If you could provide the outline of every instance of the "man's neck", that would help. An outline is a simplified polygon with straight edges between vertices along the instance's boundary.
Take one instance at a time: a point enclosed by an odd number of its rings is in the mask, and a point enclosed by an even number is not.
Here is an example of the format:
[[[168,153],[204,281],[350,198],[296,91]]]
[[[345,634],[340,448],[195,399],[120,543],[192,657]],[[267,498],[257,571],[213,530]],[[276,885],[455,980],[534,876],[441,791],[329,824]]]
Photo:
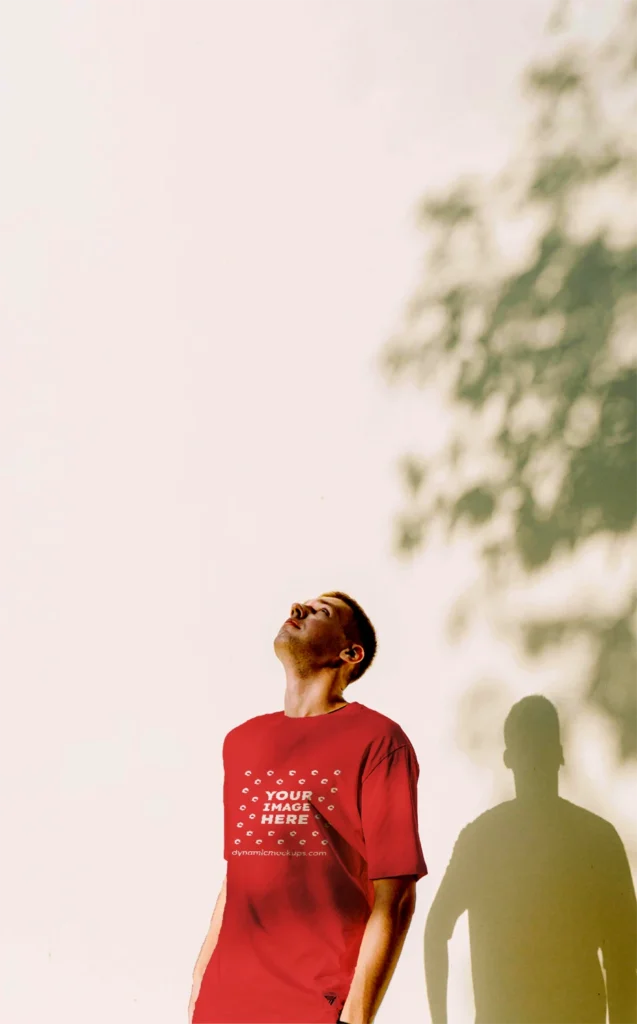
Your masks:
[[[348,703],[343,696],[346,685],[342,672],[332,669],[324,669],[315,674],[304,676],[299,670],[298,665],[285,664],[286,685],[284,699],[284,711],[287,717],[312,717],[332,712]]]
[[[284,697],[284,711],[287,717],[311,717],[332,712],[348,704],[340,691],[326,693],[324,689],[319,690],[307,689],[300,690],[287,685]]]

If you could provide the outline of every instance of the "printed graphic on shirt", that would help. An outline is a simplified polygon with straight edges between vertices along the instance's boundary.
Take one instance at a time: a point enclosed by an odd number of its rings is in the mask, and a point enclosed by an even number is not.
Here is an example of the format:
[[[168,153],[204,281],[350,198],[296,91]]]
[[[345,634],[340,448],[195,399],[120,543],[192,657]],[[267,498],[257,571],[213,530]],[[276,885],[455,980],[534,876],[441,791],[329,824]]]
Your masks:
[[[230,826],[234,825],[232,843],[238,848],[309,851],[326,849],[330,844],[330,821],[338,811],[339,787],[341,772],[340,768],[331,768],[324,772],[313,766],[305,771],[293,769],[278,773],[272,768],[259,775],[248,769],[243,773],[243,784],[236,794],[236,800],[230,798]],[[233,824],[232,812],[236,807],[236,816]]]

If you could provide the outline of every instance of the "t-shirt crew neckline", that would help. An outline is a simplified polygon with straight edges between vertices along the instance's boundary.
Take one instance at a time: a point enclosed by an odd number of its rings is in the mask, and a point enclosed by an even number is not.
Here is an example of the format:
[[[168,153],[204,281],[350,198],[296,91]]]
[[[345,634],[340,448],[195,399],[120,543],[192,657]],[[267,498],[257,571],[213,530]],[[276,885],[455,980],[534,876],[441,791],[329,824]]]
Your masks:
[[[354,701],[347,703],[341,707],[328,712],[310,716],[287,716],[284,710],[279,712],[281,719],[288,723],[313,722],[331,717],[337,714],[345,714],[353,709],[361,706],[358,702]]]

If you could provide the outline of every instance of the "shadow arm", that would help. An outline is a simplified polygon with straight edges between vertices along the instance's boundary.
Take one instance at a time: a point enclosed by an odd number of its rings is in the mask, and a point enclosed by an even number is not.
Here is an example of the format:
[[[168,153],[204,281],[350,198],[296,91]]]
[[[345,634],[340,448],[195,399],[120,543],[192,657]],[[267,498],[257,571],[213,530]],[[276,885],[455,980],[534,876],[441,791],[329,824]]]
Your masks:
[[[452,858],[431,906],[426,922],[424,938],[424,965],[428,1000],[432,1024],[447,1024],[447,1001],[449,964],[448,943],[454,931],[456,922],[469,904],[465,893],[467,874],[462,868],[458,842]]]
[[[625,850],[619,836],[615,833],[613,844],[613,856],[608,861],[605,897],[604,918],[604,931],[601,942],[601,947],[606,978],[609,1024],[637,1024],[637,904],[633,880]]]

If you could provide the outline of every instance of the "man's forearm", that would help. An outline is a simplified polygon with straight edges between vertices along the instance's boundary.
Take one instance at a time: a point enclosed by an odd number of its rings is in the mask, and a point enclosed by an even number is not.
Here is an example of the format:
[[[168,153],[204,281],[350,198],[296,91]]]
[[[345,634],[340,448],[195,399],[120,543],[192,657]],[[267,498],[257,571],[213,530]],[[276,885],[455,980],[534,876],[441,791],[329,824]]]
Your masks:
[[[374,906],[365,929],[354,974],[348,995],[341,1014],[342,1019],[349,1024],[371,1024],[379,1008],[396,966],[413,916],[414,901],[406,900],[394,908],[384,905]]]
[[[200,981],[204,974],[207,966],[216,946],[221,928],[226,899],[226,882],[225,878],[223,883],[216,902],[211,919],[207,935],[202,946],[193,971],[193,980]]]
[[[198,981],[202,979],[206,969],[217,943],[219,931],[211,927],[207,933],[196,962],[193,972],[193,980]]]

